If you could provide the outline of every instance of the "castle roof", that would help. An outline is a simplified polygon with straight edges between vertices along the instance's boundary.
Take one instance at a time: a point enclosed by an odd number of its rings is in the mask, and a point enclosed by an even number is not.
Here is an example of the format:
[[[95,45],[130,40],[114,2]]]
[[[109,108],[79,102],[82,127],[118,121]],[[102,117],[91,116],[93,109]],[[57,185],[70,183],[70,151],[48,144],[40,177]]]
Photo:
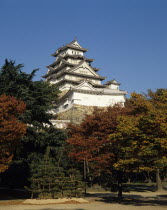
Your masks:
[[[64,46],[60,47],[56,52],[51,55],[55,57],[60,53],[60,52],[64,50],[70,48],[68,49],[73,49],[84,52],[88,51],[89,50],[84,48],[75,40],[73,40],[73,41],[69,43]]]
[[[57,61],[48,66],[48,67],[50,70],[47,74],[43,76],[43,78],[47,78],[54,74],[55,72],[56,74],[57,75],[51,77],[53,78],[57,78],[58,74],[58,73],[61,69],[62,71],[59,74],[61,76],[65,74],[70,74],[76,76],[86,77],[95,79],[102,80],[106,79],[106,77],[102,77],[96,73],[94,72],[99,70],[95,68],[90,66],[91,65],[86,64],[89,68],[90,70],[91,68],[94,73],[94,75],[89,75],[81,73],[76,73],[74,70],[79,67],[85,63],[85,60],[83,60],[78,64],[73,64],[68,62],[64,59],[62,59],[62,64],[56,68],[53,68],[51,67],[58,63],[57,62]],[[62,69],[66,67],[67,66],[72,67],[68,70],[63,70]]]
[[[85,78],[89,78],[97,80],[103,80],[107,78],[105,77],[97,76],[85,74],[82,73],[81,75],[81,73],[73,72],[67,70],[63,70],[65,71],[62,71],[54,76],[54,75],[50,77],[50,79],[54,78],[58,78],[64,75],[68,75],[66,74],[71,75],[82,77]]]
[[[65,54],[63,58],[69,58],[67,57],[77,59],[83,59],[89,62],[93,62],[95,60],[93,59],[87,58],[81,55],[71,55],[67,53],[68,54]]]
[[[45,67],[49,68],[51,66],[52,67],[59,63],[60,63],[61,60],[63,62],[69,64],[69,62],[64,59],[67,58],[71,58],[84,60],[89,62],[93,62],[94,60],[95,59],[90,59],[85,57],[81,55],[73,55],[67,54],[63,56],[60,56],[62,55],[57,56],[57,60],[51,64]],[[95,69],[99,70],[100,69],[94,68]]]
[[[114,79],[109,81],[108,81],[104,84],[107,85],[111,85],[112,84],[117,85],[121,85],[121,83],[116,83],[118,82]]]
[[[77,85],[79,85],[84,79],[79,80],[79,81],[67,79],[62,79],[62,80],[56,83],[55,85],[59,86],[65,83],[69,83]],[[106,86],[101,84],[96,84],[91,81],[88,82],[94,87],[99,88],[106,88]]]

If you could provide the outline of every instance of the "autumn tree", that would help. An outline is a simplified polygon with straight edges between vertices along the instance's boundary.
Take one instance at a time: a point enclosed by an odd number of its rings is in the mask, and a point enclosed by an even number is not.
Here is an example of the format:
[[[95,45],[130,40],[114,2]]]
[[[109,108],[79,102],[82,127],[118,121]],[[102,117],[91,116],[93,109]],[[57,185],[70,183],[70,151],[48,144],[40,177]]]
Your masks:
[[[130,172],[153,171],[163,170],[167,165],[167,137],[167,127],[166,90],[159,89],[155,92],[149,91],[147,95],[133,93],[124,108],[117,106],[103,110],[96,109],[92,116],[87,116],[83,122],[79,125],[70,125],[69,138],[67,141],[71,146],[69,156],[78,161],[87,161],[93,163],[98,173],[103,173],[112,175],[115,175],[118,185],[118,196],[121,200],[122,194],[122,183],[125,175]]]
[[[11,96],[1,95],[0,98],[0,172],[4,172],[9,166],[10,163],[12,162],[13,154],[16,148],[19,143],[22,136],[26,133],[26,129],[27,125],[19,120],[20,116],[25,112],[26,108],[26,106],[24,102],[15,98]]]
[[[162,189],[162,184],[161,184],[159,171],[161,171],[165,169],[167,165],[167,100],[167,90],[163,89],[158,89],[156,92],[148,91],[148,94],[142,94],[132,93],[130,98],[127,103],[126,108],[128,108],[128,112],[127,115],[117,117],[117,126],[115,132],[109,135],[110,141],[110,150],[113,155],[110,161],[115,170],[119,172],[120,174],[118,177],[121,186],[121,174],[129,172],[156,172],[157,184],[157,188],[158,190]]]
[[[84,163],[85,171],[89,172],[89,166],[88,168],[89,163],[93,163],[93,167],[96,169],[95,172],[99,177],[103,171],[110,173],[112,168],[109,162],[113,154],[111,154],[110,147],[111,146],[109,136],[110,134],[115,132],[117,127],[118,121],[118,116],[122,115],[126,115],[127,111],[126,109],[118,105],[119,106],[109,107],[106,109],[95,109],[92,115],[88,115],[83,122],[79,125],[69,125],[69,138],[67,141],[71,146],[70,153],[69,151],[69,156],[75,160]],[[119,148],[116,149],[119,150]],[[86,179],[86,174],[85,177]]]
[[[140,171],[155,172],[156,170],[157,186],[158,190],[162,189],[162,185],[160,177],[160,172],[166,168],[167,164],[167,106],[167,89],[158,89],[154,92],[149,90],[147,94],[139,94],[133,93],[131,98],[129,99],[128,104],[132,109],[131,114],[138,118],[138,124],[137,126],[140,131],[140,135],[139,148],[138,155],[140,159]]]

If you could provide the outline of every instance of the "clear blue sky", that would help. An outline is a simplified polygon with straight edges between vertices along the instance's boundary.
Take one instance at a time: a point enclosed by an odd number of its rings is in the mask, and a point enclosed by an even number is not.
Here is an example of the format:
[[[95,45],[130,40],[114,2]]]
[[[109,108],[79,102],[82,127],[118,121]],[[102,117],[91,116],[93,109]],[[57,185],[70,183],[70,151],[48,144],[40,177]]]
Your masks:
[[[102,76],[107,76],[109,80],[114,78],[122,84],[120,88],[129,92],[135,91],[139,93],[144,92],[148,89],[167,88],[166,84],[167,78],[167,0],[0,0],[0,66],[3,65],[5,58],[14,60],[18,63],[23,63],[25,66],[24,71],[29,72],[36,68],[40,68],[35,79],[39,80],[47,71],[46,66],[55,60],[51,55],[57,48],[71,41],[77,36],[79,43],[84,47],[89,49],[85,56],[96,59],[92,65],[102,70],[98,72]]]

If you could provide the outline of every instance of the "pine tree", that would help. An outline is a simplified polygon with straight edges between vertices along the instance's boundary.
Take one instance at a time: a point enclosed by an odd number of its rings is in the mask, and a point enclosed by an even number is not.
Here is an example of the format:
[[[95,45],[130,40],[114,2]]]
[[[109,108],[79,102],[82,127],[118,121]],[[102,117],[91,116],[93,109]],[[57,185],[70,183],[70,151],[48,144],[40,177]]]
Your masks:
[[[50,156],[51,148],[47,147],[46,153],[42,159],[34,160],[31,165],[31,170],[30,187],[26,189],[32,192],[31,198],[36,197],[44,199],[45,198],[55,198],[67,196],[69,197],[81,195],[81,188],[80,190],[82,182],[76,176],[76,170],[69,170],[67,175],[63,167],[59,167],[61,166]]]

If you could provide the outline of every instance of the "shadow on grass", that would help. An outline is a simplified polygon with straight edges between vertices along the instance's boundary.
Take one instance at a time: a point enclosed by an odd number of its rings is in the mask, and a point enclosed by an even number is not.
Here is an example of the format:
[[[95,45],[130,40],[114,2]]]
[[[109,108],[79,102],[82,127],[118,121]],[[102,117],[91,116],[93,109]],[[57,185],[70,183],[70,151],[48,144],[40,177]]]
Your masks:
[[[30,195],[23,190],[19,190],[7,189],[0,189],[0,200],[10,200],[25,199],[30,198]]]
[[[148,197],[144,197],[139,195],[135,195],[135,192],[134,195],[130,196],[124,196],[124,198],[123,198],[121,203],[122,205],[126,205],[143,206],[167,206],[167,196],[164,197],[164,195],[159,195],[151,197],[152,196]],[[114,204],[119,203],[118,198],[114,197],[110,196],[112,197],[103,197],[99,200],[102,202]]]
[[[124,190],[123,197],[124,197],[121,202],[122,205],[126,205],[143,206],[148,206],[146,205],[155,206],[167,206],[167,189],[164,188],[164,190],[162,194],[159,193],[158,195],[155,194],[156,188],[154,184],[150,185],[146,184],[124,184],[123,188]],[[89,201],[97,201],[107,203],[116,204],[120,203],[117,197],[117,192],[113,193],[105,192],[107,193],[102,193],[98,192],[100,193],[91,193],[86,196]],[[128,194],[126,193],[125,195],[125,192],[130,192],[133,191],[132,193]],[[143,192],[143,196],[142,194]]]
[[[151,185],[145,184],[123,184],[123,188],[125,192],[133,191],[140,192],[152,191],[152,192],[156,191],[156,185],[154,184],[149,184]]]

